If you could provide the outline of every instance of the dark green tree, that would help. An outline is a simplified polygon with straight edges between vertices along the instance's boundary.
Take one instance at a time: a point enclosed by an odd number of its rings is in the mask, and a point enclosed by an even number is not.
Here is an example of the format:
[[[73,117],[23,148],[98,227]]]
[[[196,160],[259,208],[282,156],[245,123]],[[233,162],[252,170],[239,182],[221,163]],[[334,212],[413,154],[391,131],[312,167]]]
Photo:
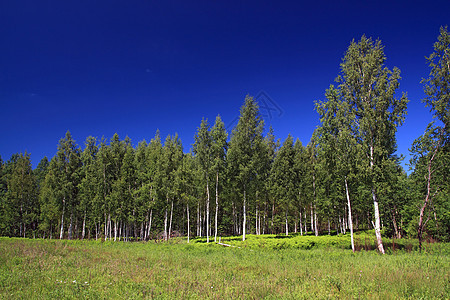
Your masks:
[[[203,172],[203,176],[206,187],[206,231],[207,243],[209,243],[209,239],[210,227],[209,229],[210,221],[209,215],[210,209],[210,192],[209,185],[211,174],[213,162],[213,151],[212,144],[213,142],[209,126],[208,121],[203,118],[200,126],[194,138],[193,152],[198,160],[200,166]]]
[[[227,158],[229,169],[229,173],[235,190],[239,191],[242,197],[242,234],[243,240],[245,240],[247,211],[246,211],[249,192],[255,188],[256,182],[258,163],[258,158],[259,152],[263,143],[263,135],[264,123],[259,113],[259,106],[253,97],[247,95],[243,106],[241,107],[239,120],[237,125],[233,130],[231,136],[229,149],[227,153]]]
[[[64,138],[60,140],[58,146],[58,150],[54,159],[54,163],[49,165],[53,168],[51,175],[51,188],[54,189],[53,195],[59,198],[60,208],[61,219],[60,228],[60,239],[62,239],[64,234],[64,221],[66,217],[66,208],[69,213],[68,239],[72,239],[73,233],[73,227],[75,219],[76,208],[78,204],[78,185],[80,182],[80,171],[81,165],[80,150],[73,138],[68,130]]]
[[[286,237],[289,233],[289,229],[288,220],[289,210],[293,208],[296,197],[296,191],[295,186],[297,177],[295,173],[295,155],[293,137],[289,134],[288,136],[279,150],[276,154],[272,167],[270,181],[274,185],[272,189],[277,200],[281,205],[284,211],[285,219],[285,229]]]
[[[215,193],[216,197],[215,210],[215,228],[214,241],[217,242],[218,229],[219,223],[218,224],[219,204],[219,192],[223,184],[224,178],[223,178],[226,166],[227,141],[228,137],[223,120],[222,122],[221,118],[219,114],[216,118],[215,123],[211,130],[212,148],[212,169],[215,174]]]
[[[17,160],[14,164],[11,175],[7,180],[8,188],[7,196],[9,207],[9,220],[11,223],[11,235],[15,236],[26,237],[27,229],[31,229],[34,235],[38,225],[39,205],[37,194],[37,190],[36,181],[33,174],[31,164],[30,155],[27,153],[24,154],[20,153]]]

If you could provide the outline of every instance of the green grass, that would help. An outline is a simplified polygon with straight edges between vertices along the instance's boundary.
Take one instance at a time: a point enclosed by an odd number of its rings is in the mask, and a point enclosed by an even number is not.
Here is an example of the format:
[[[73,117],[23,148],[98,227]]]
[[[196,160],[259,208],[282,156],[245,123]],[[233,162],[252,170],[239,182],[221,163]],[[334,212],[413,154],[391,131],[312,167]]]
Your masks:
[[[305,237],[277,238],[273,236],[250,236],[246,242],[222,238],[222,242],[241,244],[237,247],[223,247],[218,245],[202,243],[201,238],[188,244],[183,240],[169,243],[139,243],[16,239],[0,238],[0,299],[59,299],[66,298],[81,299],[134,299],[138,298],[185,299],[243,299],[254,298],[281,299],[349,298],[372,299],[409,298],[450,299],[449,270],[449,244],[435,244],[422,253],[406,248],[383,256],[374,251],[362,251],[353,253],[339,240],[347,237]],[[312,241],[316,242],[309,251],[291,246],[307,244]],[[288,243],[286,247],[272,246],[282,242]],[[307,241],[302,243],[296,239]]]

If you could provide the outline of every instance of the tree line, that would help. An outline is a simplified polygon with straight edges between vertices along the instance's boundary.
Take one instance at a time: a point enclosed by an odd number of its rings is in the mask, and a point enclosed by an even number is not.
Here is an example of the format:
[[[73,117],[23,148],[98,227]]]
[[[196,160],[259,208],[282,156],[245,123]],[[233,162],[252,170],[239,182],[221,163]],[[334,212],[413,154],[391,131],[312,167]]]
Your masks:
[[[116,133],[111,139],[88,137],[81,148],[68,132],[59,142],[56,155],[49,161],[45,156],[33,171],[29,153],[14,154],[7,162],[0,161],[0,234],[4,236],[80,239],[131,240],[168,239],[175,235],[206,237],[207,242],[222,235],[238,235],[271,233],[282,234],[337,234],[374,228],[379,251],[384,253],[381,233],[398,238],[405,236],[418,237],[421,244],[425,237],[446,241],[450,239],[449,166],[450,38],[447,28],[442,27],[433,52],[427,59],[431,70],[428,78],[421,80],[427,97],[423,100],[433,113],[433,121],[413,143],[410,150],[412,173],[408,176],[400,165],[401,157],[396,156],[396,131],[406,117],[408,100],[406,94],[399,95],[400,70],[386,68],[383,44],[363,36],[358,42],[352,41],[342,61],[336,83],[326,90],[324,100],[316,102],[315,108],[320,118],[320,124],[313,133],[310,141],[305,145],[290,135],[281,143],[270,127],[266,133],[258,105],[253,97],[246,96],[238,122],[231,132],[227,132],[219,115],[213,125],[203,118],[194,137],[194,143],[189,153],[185,153],[178,135],[168,135],[163,142],[158,130],[149,143],[144,140],[134,147],[128,137],[121,139]]]

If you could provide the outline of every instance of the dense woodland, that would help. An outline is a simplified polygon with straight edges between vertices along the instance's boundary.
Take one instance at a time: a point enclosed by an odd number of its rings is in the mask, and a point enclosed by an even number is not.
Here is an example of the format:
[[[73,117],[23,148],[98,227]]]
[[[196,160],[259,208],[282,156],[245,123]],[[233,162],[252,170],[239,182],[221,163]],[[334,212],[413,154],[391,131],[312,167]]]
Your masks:
[[[272,128],[265,128],[257,103],[253,97],[247,96],[241,109],[238,124],[228,133],[219,115],[213,123],[202,119],[195,136],[195,142],[189,153],[185,152],[178,135],[169,135],[163,140],[158,131],[150,142],[142,141],[135,147],[127,136],[123,139],[116,134],[111,139],[88,137],[80,147],[68,132],[59,142],[56,155],[49,161],[45,156],[33,171],[29,153],[14,154],[6,163],[0,159],[0,235],[6,236],[79,239],[142,240],[169,238],[174,235],[206,237],[208,242],[217,240],[219,236],[254,234],[338,234],[374,228],[379,251],[384,252],[381,235],[450,241],[450,167],[449,131],[450,89],[450,36],[446,27],[441,30],[433,52],[427,59],[431,74],[421,82],[427,95],[423,102],[434,114],[434,120],[410,146],[412,174],[407,175],[400,165],[401,157],[396,156],[396,131],[406,118],[408,98],[399,92],[400,70],[387,68],[382,43],[365,37],[351,43],[344,57],[335,84],[325,91],[325,98],[315,104],[321,121],[308,143],[304,144],[290,135],[280,142]]]

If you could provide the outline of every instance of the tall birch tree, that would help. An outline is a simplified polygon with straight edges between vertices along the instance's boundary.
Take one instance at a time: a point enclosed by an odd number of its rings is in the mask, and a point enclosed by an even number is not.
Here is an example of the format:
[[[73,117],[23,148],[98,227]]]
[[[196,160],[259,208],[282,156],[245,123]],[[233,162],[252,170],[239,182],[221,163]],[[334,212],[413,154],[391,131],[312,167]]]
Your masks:
[[[408,99],[404,93],[399,99],[396,94],[399,87],[400,71],[396,66],[391,70],[385,66],[386,59],[384,48],[379,40],[373,42],[371,38],[363,36],[359,42],[352,41],[341,63],[341,73],[337,79],[342,97],[350,104],[352,112],[355,116],[355,120],[352,125],[353,133],[361,147],[365,156],[363,172],[367,174],[368,182],[371,191],[374,210],[375,221],[374,226],[377,240],[378,250],[384,254],[384,249],[381,237],[381,228],[379,205],[379,199],[377,191],[378,185],[382,178],[386,161],[391,159],[396,149],[396,141],[395,134],[398,126],[402,124],[406,115],[406,110]]]
[[[214,125],[211,130],[212,146],[212,157],[213,161],[212,168],[215,174],[215,225],[214,242],[217,242],[218,229],[219,199],[220,182],[221,182],[225,179],[221,178],[225,170],[228,134],[227,134],[224,123],[221,119],[220,114],[216,118]]]
[[[211,171],[213,162],[213,157],[212,138],[208,122],[207,120],[203,119],[200,126],[197,131],[196,135],[194,136],[194,140],[193,151],[196,157],[203,172],[203,176],[206,187],[206,231],[207,243],[209,243],[210,223],[210,191],[209,184],[211,175]]]
[[[261,117],[259,111],[259,106],[252,96],[247,95],[243,106],[241,107],[239,120],[236,126],[233,130],[231,136],[229,149],[227,153],[227,159],[229,166],[230,174],[236,190],[240,191],[242,199],[242,239],[245,240],[247,221],[247,209],[249,193],[255,184],[255,180],[257,175],[256,168],[258,161],[258,152],[263,142],[263,136],[264,122]]]

